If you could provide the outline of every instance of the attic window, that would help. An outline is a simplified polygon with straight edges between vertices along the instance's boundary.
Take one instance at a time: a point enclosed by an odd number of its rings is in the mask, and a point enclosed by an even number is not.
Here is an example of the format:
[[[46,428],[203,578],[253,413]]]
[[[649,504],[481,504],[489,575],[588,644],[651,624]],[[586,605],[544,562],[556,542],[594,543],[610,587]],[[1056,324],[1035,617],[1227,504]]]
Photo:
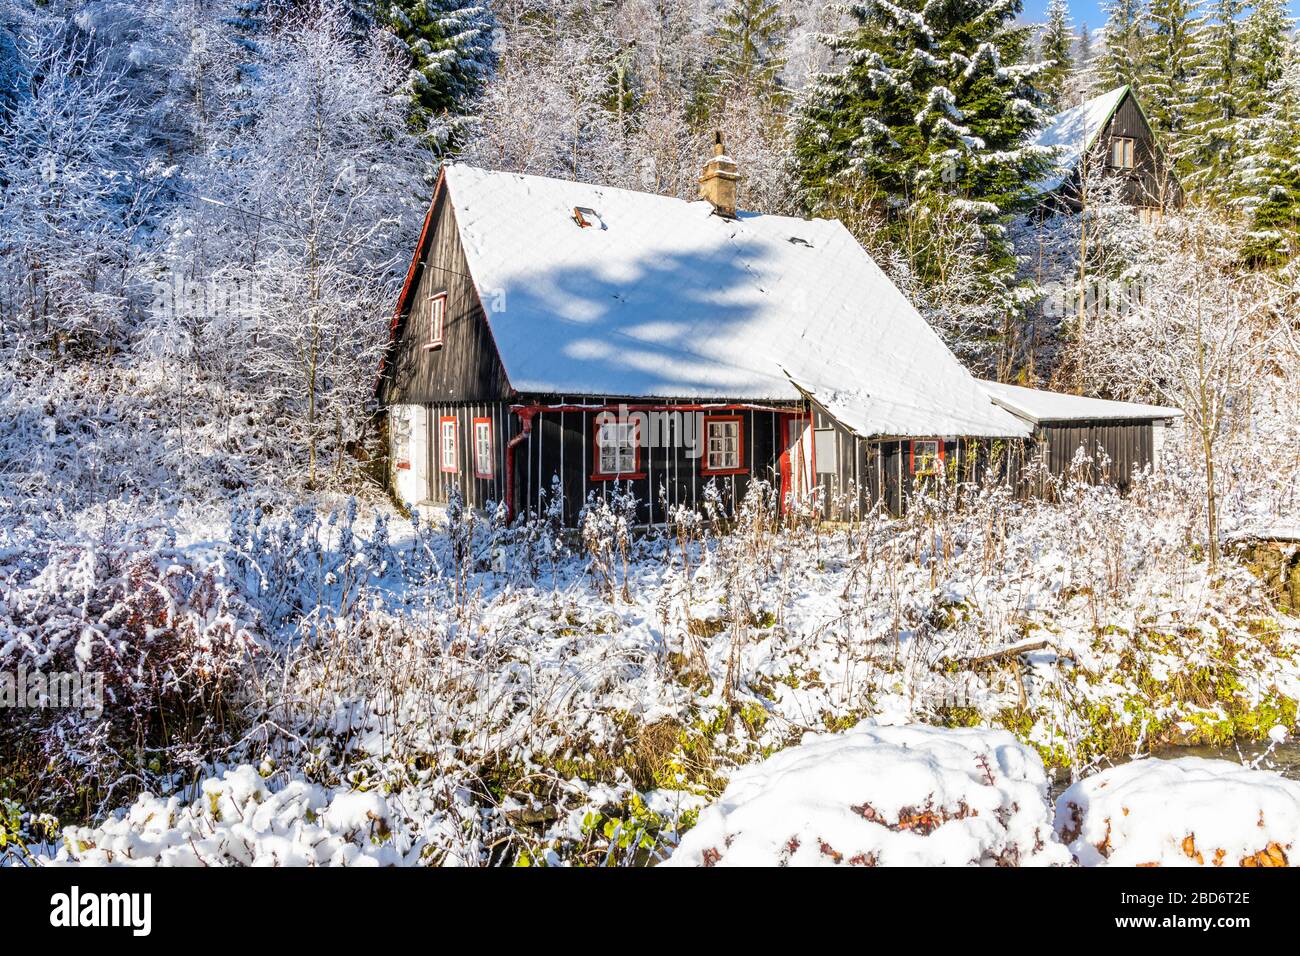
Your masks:
[[[445,312],[447,292],[440,292],[430,296],[429,323],[429,337],[423,348],[428,350],[434,350],[442,348],[444,341]]]
[[[1112,141],[1111,165],[1116,168],[1131,169],[1135,167],[1134,154],[1134,139],[1125,137],[1116,137]]]
[[[803,238],[795,236],[788,237],[788,242],[794,245],[800,245],[808,248],[812,248],[812,244]]]
[[[588,207],[574,207],[573,214],[573,218],[577,225],[582,228],[596,226],[603,229],[604,225],[599,215],[595,210]]]

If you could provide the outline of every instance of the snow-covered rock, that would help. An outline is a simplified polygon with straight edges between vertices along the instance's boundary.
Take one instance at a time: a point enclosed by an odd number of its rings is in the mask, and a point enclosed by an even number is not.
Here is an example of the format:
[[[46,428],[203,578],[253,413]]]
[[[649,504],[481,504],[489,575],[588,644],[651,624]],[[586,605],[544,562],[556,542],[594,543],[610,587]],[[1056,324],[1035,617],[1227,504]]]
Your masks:
[[[1070,857],[1050,832],[1046,774],[1038,755],[1006,732],[981,729],[946,729],[917,725],[886,727],[862,724],[850,731],[833,735],[808,735],[802,744],[736,772],[721,798],[701,814],[697,826],[688,832],[667,865],[985,865],[1066,864]]]
[[[1170,760],[1146,759],[1114,767],[1075,783],[1058,798],[1054,829],[1082,865],[1170,865],[1275,866],[1294,865],[1300,856],[1300,784],[1269,771],[1252,769],[1227,760],[1188,757]]]
[[[375,792],[330,791],[300,779],[273,793],[253,766],[243,765],[201,783],[201,796],[193,804],[181,805],[177,797],[161,798],[148,794],[141,795],[132,806],[97,827],[68,827],[54,865],[212,866],[281,866],[396,865],[415,862],[418,852],[393,836],[396,814],[388,799]]]

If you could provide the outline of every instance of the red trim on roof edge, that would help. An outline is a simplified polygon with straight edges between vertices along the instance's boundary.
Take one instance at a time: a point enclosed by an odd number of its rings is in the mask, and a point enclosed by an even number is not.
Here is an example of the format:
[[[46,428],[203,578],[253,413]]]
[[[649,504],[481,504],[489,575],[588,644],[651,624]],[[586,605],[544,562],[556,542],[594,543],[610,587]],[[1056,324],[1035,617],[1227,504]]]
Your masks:
[[[389,340],[380,360],[375,389],[375,396],[380,397],[388,357],[396,343],[400,321],[406,309],[423,253],[426,248],[434,213],[440,196],[445,188],[445,166],[440,169],[431,200],[425,216],[421,231],[390,325]]]

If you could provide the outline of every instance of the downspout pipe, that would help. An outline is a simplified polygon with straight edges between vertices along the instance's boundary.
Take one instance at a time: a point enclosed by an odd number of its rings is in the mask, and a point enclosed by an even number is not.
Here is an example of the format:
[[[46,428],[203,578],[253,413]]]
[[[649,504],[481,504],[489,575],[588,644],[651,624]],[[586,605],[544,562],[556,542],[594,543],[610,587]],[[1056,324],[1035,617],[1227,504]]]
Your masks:
[[[509,440],[506,447],[506,459],[505,492],[507,507],[507,522],[512,523],[516,516],[515,495],[515,479],[514,456],[516,447],[530,437],[534,415],[540,410],[534,406],[514,408],[515,413],[520,417],[521,429],[519,433]]]

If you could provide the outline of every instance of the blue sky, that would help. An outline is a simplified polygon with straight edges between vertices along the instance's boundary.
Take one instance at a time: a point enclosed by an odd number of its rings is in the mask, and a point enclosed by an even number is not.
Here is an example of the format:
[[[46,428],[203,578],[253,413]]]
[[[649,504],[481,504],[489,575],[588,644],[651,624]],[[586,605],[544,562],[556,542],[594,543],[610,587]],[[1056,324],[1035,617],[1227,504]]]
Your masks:
[[[1091,28],[1102,26],[1106,18],[1101,9],[1102,0],[1068,0],[1072,16],[1076,24],[1085,23]],[[1045,19],[1045,12],[1049,0],[1024,0],[1024,19],[1031,22],[1040,22]],[[1293,15],[1300,16],[1300,0],[1293,0],[1290,6]]]

